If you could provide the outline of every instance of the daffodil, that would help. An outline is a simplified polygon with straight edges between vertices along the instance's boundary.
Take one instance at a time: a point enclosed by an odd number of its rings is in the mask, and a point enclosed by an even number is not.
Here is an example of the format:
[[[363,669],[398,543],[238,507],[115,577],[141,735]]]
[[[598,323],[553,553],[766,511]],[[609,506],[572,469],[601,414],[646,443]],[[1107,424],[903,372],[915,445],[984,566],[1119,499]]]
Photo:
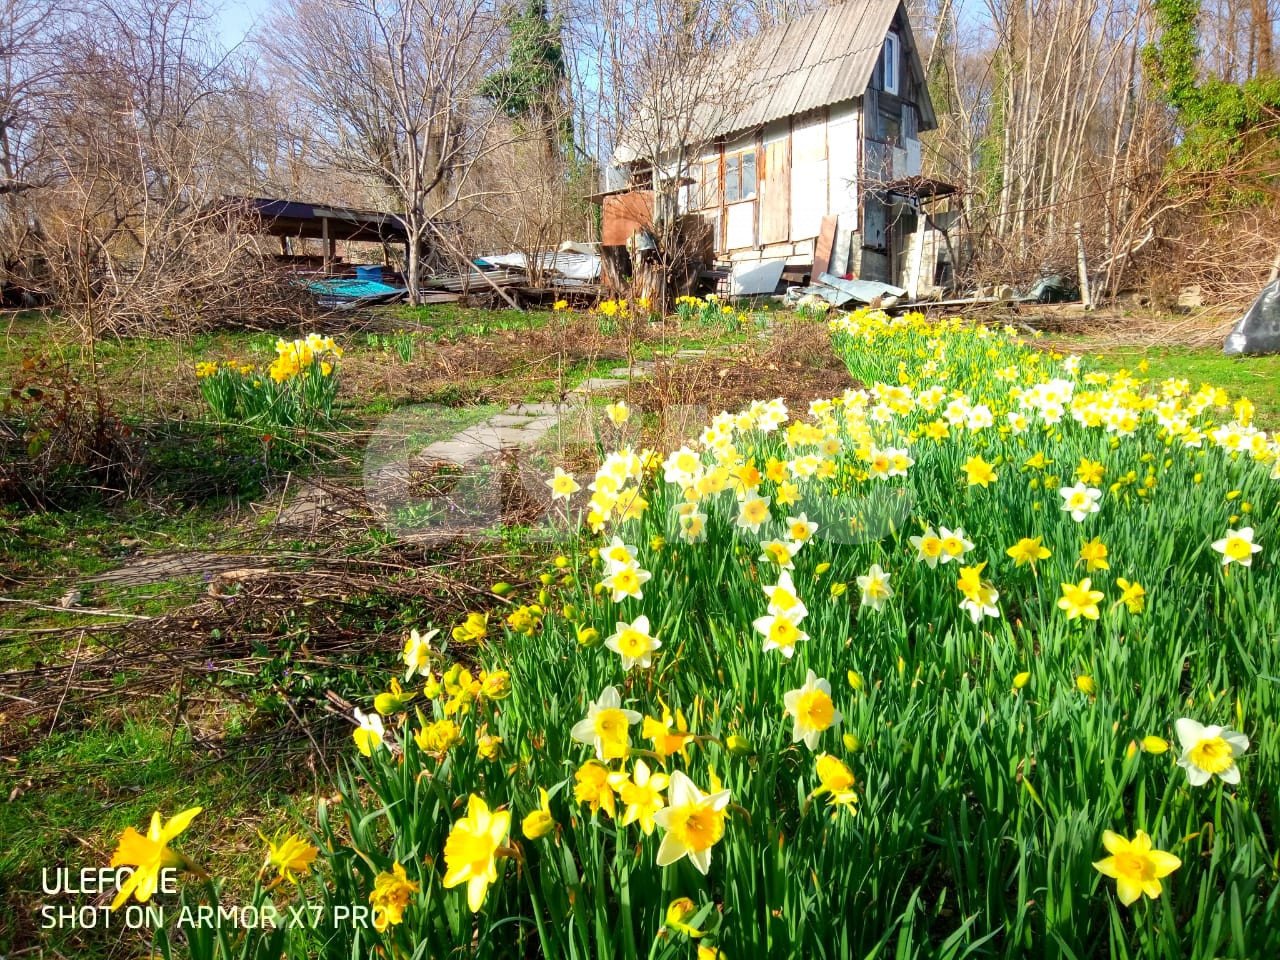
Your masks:
[[[524,817],[522,824],[522,832],[526,839],[537,840],[549,834],[555,827],[556,823],[550,810],[549,801],[549,795],[546,789],[539,787],[539,806]]]
[[[1244,734],[1216,725],[1205,726],[1190,718],[1181,718],[1173,725],[1183,751],[1176,762],[1187,771],[1188,781],[1193,786],[1203,785],[1216,775],[1225,783],[1236,784],[1240,779],[1240,772],[1235,760],[1249,748],[1249,740]]]
[[[779,650],[789,660],[794,654],[796,644],[808,640],[810,635],[800,629],[794,612],[775,614],[771,613],[757,618],[753,622],[753,628],[764,636],[762,651],[767,653],[773,650]]]
[[[356,746],[363,755],[367,757],[372,756],[372,751],[383,744],[385,735],[385,730],[381,716],[376,712],[369,714],[365,714],[357,707],[354,711],[354,718],[357,724],[353,736]]]
[[[770,498],[754,496],[749,496],[741,503],[738,517],[736,522],[737,526],[757,534],[761,526],[770,519]]]
[[[966,475],[966,486],[980,485],[985,488],[997,480],[997,475],[992,466],[980,456],[972,456],[962,465]]]
[[[974,543],[968,540],[963,529],[950,530],[940,526],[938,534],[940,541],[940,562],[946,563],[963,558],[965,554],[974,549]]]
[[[441,756],[462,742],[462,733],[456,722],[448,718],[431,723],[423,723],[423,718],[419,712],[420,727],[413,735],[414,741],[423,752]]]
[[[932,527],[926,527],[922,535],[909,537],[909,542],[917,550],[917,558],[931,568],[935,568],[940,560],[944,562],[950,558],[944,557],[942,540],[937,534]]]
[[[652,654],[662,646],[662,642],[650,634],[650,624],[647,616],[640,615],[630,624],[620,621],[616,622],[616,631],[605,640],[605,646],[620,656],[624,670],[629,670],[637,666],[646,669],[650,667],[652,660]]]
[[[1063,498],[1062,510],[1069,513],[1074,521],[1082,522],[1090,515],[1096,513],[1100,510],[1099,501],[1101,497],[1101,490],[1081,483],[1071,487],[1063,487],[1058,490],[1059,495]]]
[[[603,583],[614,603],[619,603],[628,598],[643,599],[643,585],[651,579],[651,574],[637,565],[631,565],[618,567],[606,577]]]
[[[1098,602],[1105,596],[1101,591],[1093,590],[1091,578],[1084,578],[1078,584],[1062,583],[1061,588],[1062,595],[1057,602],[1057,606],[1065,612],[1068,620],[1073,620],[1081,617],[1094,620],[1099,618]]]
[[[606,415],[615,426],[620,426],[626,423],[629,419],[631,415],[631,410],[625,401],[620,400],[613,403],[608,404],[605,408]]]
[[[387,715],[403,711],[416,696],[416,691],[403,691],[398,679],[393,677],[390,683],[390,689],[377,695],[374,701],[375,710],[378,714]]]
[[[667,866],[685,857],[704,875],[709,871],[712,847],[722,839],[725,830],[726,810],[730,800],[730,791],[722,789],[708,794],[700,791],[682,771],[675,771],[671,776],[668,791],[668,805],[654,814],[654,822],[665,831],[656,859],[657,866]]]
[[[784,694],[784,704],[786,711],[793,719],[793,742],[803,741],[810,750],[815,749],[822,732],[840,722],[841,714],[835,708],[831,696],[831,687],[827,680],[819,678],[811,668],[807,673],[805,684]]]
[[[784,570],[779,573],[778,582],[774,585],[762,587],[768,601],[768,614],[773,615],[787,616],[794,624],[799,624],[808,613],[807,608],[799,597],[790,573]]]
[[[307,874],[319,852],[315,846],[308,843],[296,833],[289,833],[281,839],[269,840],[260,834],[260,838],[268,845],[264,870],[275,868],[278,882],[286,880],[297,884],[299,876]]]
[[[804,512],[797,517],[788,516],[785,521],[787,529],[787,535],[790,540],[797,543],[803,543],[809,540],[818,528],[818,523],[809,520]]]
[[[669,780],[666,774],[652,771],[642,759],[637,759],[630,777],[624,772],[612,773],[609,781],[624,806],[621,824],[625,826],[638,821],[645,836],[652,834],[655,823],[654,817],[664,806],[662,791],[667,788]]]
[[[405,868],[397,861],[391,871],[381,871],[375,879],[374,889],[369,896],[373,917],[373,923],[376,930],[382,933],[389,926],[397,925],[403,922],[403,915],[412,894],[420,891],[420,886],[417,882],[408,880]]]
[[[159,811],[154,811],[146,835],[140,834],[131,826],[126,828],[120,838],[110,862],[110,867],[133,866],[133,871],[120,886],[111,904],[110,910],[117,910],[132,894],[139,903],[147,902],[158,889],[160,870],[188,865],[185,857],[168,849],[168,845],[186,829],[203,808],[195,807],[182,811],[165,822]]]
[[[1085,563],[1087,572],[1109,569],[1108,556],[1108,547],[1097,537],[1081,546],[1079,559]]]
[[[810,798],[829,793],[831,806],[841,806],[851,811],[858,798],[854,790],[855,778],[849,767],[836,757],[830,754],[823,753],[818,755],[815,761],[815,769],[821,785],[810,794]]]
[[[682,897],[672,901],[667,908],[665,919],[666,926],[693,939],[701,938],[705,932],[691,926],[689,922],[697,912],[698,908],[692,900],[686,897]]]
[[[1117,881],[1117,894],[1122,904],[1128,906],[1144,895],[1154,899],[1159,897],[1163,890],[1161,879],[1181,867],[1181,859],[1167,852],[1153,849],[1151,838],[1142,830],[1137,831],[1132,841],[1107,829],[1103,834],[1103,845],[1110,856],[1092,864],[1100,873]]]
[[[861,591],[861,604],[877,612],[882,611],[886,602],[894,596],[894,592],[889,584],[890,575],[883,570],[879,564],[873,564],[867,574],[856,578],[857,583]]]
[[[406,639],[402,653],[402,659],[406,666],[405,682],[409,681],[416,675],[427,676],[430,672],[431,640],[440,632],[435,629],[422,633],[413,628]]]
[[[552,500],[562,499],[568,502],[574,493],[582,489],[572,474],[567,473],[557,466],[552,477],[545,482],[552,492]]]
[[[1136,582],[1132,582],[1122,577],[1117,577],[1115,583],[1122,590],[1120,598],[1112,605],[1124,604],[1131,614],[1138,614],[1143,611],[1145,604],[1146,592],[1142,585]]]
[[[499,851],[505,846],[509,830],[511,816],[509,811],[490,811],[486,801],[472,793],[468,800],[467,815],[455,822],[447,838],[444,851],[445,867],[443,886],[448,890],[466,882],[468,906],[474,914],[480,910],[489,886],[497,879],[496,858]]]
[[[1015,561],[1016,566],[1030,565],[1034,567],[1037,561],[1047,559],[1052,555],[1050,550],[1043,545],[1041,535],[1033,538],[1022,537],[1014,546],[1007,549],[1006,554]]]
[[[590,704],[586,718],[575,724],[571,730],[571,737],[576,741],[593,746],[599,759],[603,761],[625,757],[629,746],[629,726],[641,720],[641,714],[635,711],[621,708],[621,697],[616,687],[610,686],[603,690],[600,696]]]
[[[588,804],[592,814],[602,810],[610,817],[616,817],[616,803],[615,792],[610,782],[610,770],[602,763],[595,760],[588,760],[575,773],[575,786],[574,795],[577,802]]]
[[[1233,563],[1245,567],[1251,567],[1254,554],[1259,553],[1262,549],[1261,545],[1254,542],[1254,531],[1252,527],[1244,527],[1237,530],[1229,529],[1224,537],[1212,543],[1212,548],[1221,554],[1223,568]]]
[[[693,739],[684,713],[678,709],[674,713],[663,703],[662,717],[658,718],[646,716],[642,719],[641,736],[650,741],[654,752],[664,759],[678,753],[687,763],[688,759],[688,745]]]

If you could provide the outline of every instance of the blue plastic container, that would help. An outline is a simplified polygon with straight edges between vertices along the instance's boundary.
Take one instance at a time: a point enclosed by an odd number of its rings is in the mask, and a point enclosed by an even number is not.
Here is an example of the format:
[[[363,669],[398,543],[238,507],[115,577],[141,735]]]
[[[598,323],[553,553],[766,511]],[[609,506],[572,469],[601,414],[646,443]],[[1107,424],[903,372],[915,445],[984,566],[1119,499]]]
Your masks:
[[[379,265],[358,265],[356,268],[356,278],[361,281],[367,281],[376,283],[380,283],[382,280],[383,267]]]

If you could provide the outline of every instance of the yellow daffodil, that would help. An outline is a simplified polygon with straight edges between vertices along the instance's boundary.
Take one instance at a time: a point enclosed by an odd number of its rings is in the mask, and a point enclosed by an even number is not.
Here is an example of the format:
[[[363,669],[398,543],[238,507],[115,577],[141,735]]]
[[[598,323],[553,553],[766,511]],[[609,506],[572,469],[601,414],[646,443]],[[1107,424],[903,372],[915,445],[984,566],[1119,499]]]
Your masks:
[[[381,871],[375,879],[374,889],[368,897],[372,910],[374,928],[381,933],[388,927],[403,923],[403,915],[411,896],[420,890],[420,886],[417,882],[408,880],[405,869],[400,863],[395,862],[391,871]]]
[[[297,884],[299,876],[307,874],[319,852],[316,847],[308,843],[296,833],[289,833],[281,839],[269,840],[260,833],[260,838],[268,845],[264,870],[275,869],[277,873],[277,882],[286,880]]]
[[[133,871],[120,886],[109,908],[116,911],[131,895],[140,903],[147,902],[159,888],[160,870],[188,865],[186,859],[181,855],[168,849],[168,845],[187,828],[203,808],[194,807],[183,811],[164,822],[159,811],[154,811],[146,835],[140,834],[131,826],[126,828],[119,840],[110,862],[111,867],[133,866]]]
[[[616,687],[610,686],[605,688],[597,699],[589,704],[587,716],[572,727],[570,732],[573,740],[593,746],[599,759],[605,761],[626,756],[629,745],[629,727],[641,720],[641,714],[635,711],[621,708],[621,697]]]
[[[665,919],[666,926],[692,939],[702,938],[704,932],[691,926],[689,922],[698,911],[696,904],[686,896],[672,901],[667,908]]]
[[[1151,839],[1144,831],[1138,830],[1132,841],[1107,829],[1103,834],[1103,845],[1110,856],[1092,864],[1100,873],[1117,881],[1117,894],[1122,904],[1129,906],[1143,895],[1155,899],[1162,894],[1161,878],[1166,877],[1182,865],[1179,858],[1165,851],[1153,849]]]
[[[616,816],[616,802],[615,793],[610,782],[610,770],[602,763],[595,760],[587,760],[575,773],[575,799],[580,803],[588,804],[592,814],[602,810],[611,818]]]
[[[840,806],[852,811],[859,798],[854,790],[855,778],[847,765],[837,758],[829,754],[824,753],[818,755],[815,761],[815,769],[821,785],[810,794],[810,798],[829,793],[831,806]]]
[[[668,805],[654,814],[654,820],[665,832],[657,854],[656,862],[658,866],[667,866],[685,857],[704,875],[709,871],[712,847],[722,838],[725,830],[726,811],[730,798],[730,791],[722,789],[708,794],[698,789],[682,771],[675,771],[671,776],[668,791]]]
[[[556,824],[549,807],[549,795],[546,789],[539,787],[539,806],[526,815],[522,822],[522,832],[526,839],[536,840],[546,836],[555,828]]]
[[[667,775],[652,771],[643,760],[638,759],[629,778],[625,772],[610,774],[610,784],[624,805],[624,810],[621,823],[624,827],[638,821],[645,836],[652,834],[655,823],[654,817],[664,806],[662,791],[667,788],[669,781]]]
[[[966,486],[980,485],[985,488],[997,480],[997,475],[992,466],[980,456],[972,456],[962,465],[966,475]]]
[[[1022,537],[1014,546],[1007,549],[1006,554],[1015,561],[1016,566],[1030,565],[1034,567],[1037,561],[1051,558],[1051,551],[1043,545],[1041,535],[1033,538]]]
[[[1073,620],[1081,617],[1094,620],[1099,618],[1098,602],[1105,596],[1101,591],[1093,590],[1091,578],[1084,578],[1078,584],[1061,583],[1062,595],[1057,602],[1057,607],[1065,612],[1068,620]]]
[[[445,866],[443,885],[448,890],[466,882],[468,906],[474,914],[480,910],[490,884],[497,880],[496,858],[500,850],[505,846],[510,826],[510,813],[506,811],[490,811],[485,801],[474,793],[468,797],[467,815],[455,822],[447,838],[444,850]]]
[[[1114,605],[1124,604],[1130,613],[1138,614],[1143,611],[1145,604],[1146,592],[1142,585],[1136,582],[1132,582],[1122,577],[1117,577],[1115,583],[1122,590],[1121,595]]]
[[[1081,546],[1079,559],[1085,563],[1087,572],[1110,569],[1107,559],[1109,548],[1097,537]]]
[[[446,718],[432,723],[423,723],[422,713],[419,713],[420,728],[414,733],[413,740],[423,752],[441,756],[462,742],[462,732],[458,725],[451,719]]]
[[[841,721],[841,713],[835,709],[831,696],[831,689],[827,680],[818,678],[811,668],[807,673],[805,682],[801,687],[785,692],[783,700],[786,711],[793,719],[793,742],[803,741],[810,750],[815,749],[822,732]]]

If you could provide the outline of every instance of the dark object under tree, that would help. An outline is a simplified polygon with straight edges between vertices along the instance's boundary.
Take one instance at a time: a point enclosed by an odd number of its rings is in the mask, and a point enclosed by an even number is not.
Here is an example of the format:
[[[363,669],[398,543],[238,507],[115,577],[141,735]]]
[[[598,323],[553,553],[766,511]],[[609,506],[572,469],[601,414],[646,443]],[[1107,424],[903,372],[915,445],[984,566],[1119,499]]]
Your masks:
[[[1227,355],[1252,355],[1280,353],[1280,278],[1266,285],[1257,298],[1237,323],[1226,339],[1223,352]]]

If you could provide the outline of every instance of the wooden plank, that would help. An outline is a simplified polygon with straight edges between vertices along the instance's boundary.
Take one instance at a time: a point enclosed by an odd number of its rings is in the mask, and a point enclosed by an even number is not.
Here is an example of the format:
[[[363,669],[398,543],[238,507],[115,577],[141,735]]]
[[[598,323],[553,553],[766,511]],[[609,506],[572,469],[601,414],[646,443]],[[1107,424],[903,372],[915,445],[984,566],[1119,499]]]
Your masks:
[[[821,224],[814,256],[814,273],[826,273],[829,268],[833,249],[838,218],[832,214],[822,218]]]
[[[766,143],[764,161],[759,189],[761,193],[760,226],[760,239],[762,244],[782,242],[788,239],[790,182],[789,137]]]

